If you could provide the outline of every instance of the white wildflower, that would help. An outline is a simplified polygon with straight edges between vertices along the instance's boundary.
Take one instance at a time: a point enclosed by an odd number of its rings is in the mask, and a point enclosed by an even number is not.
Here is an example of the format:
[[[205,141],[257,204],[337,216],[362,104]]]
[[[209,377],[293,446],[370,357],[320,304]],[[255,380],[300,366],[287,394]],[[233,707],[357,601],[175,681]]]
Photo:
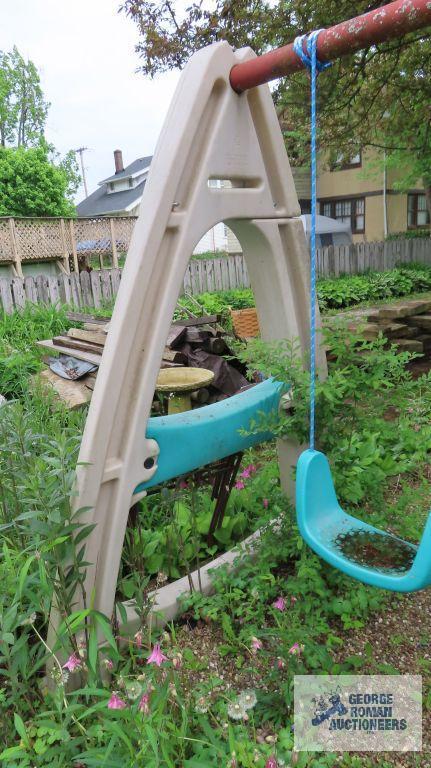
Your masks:
[[[248,719],[246,711],[244,707],[241,702],[238,700],[231,702],[228,706],[228,716],[233,720],[243,720]]]
[[[242,692],[238,698],[238,703],[242,706],[244,710],[252,709],[257,703],[257,698],[254,690],[250,689]]]

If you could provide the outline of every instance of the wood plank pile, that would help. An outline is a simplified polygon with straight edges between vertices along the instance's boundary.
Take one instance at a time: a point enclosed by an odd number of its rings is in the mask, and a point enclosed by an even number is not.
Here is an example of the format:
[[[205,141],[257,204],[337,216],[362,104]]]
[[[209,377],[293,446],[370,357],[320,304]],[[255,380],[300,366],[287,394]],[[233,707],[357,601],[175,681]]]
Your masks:
[[[247,384],[241,364],[236,365],[226,361],[222,355],[230,352],[225,337],[225,333],[219,324],[219,315],[206,315],[199,317],[192,316],[172,323],[166,343],[160,368],[167,368],[189,366],[208,368],[216,371],[214,386],[209,389],[200,389],[191,395],[194,407],[209,402],[214,402],[237,391]],[[81,313],[68,312],[67,316],[69,320],[81,323],[82,328],[72,327],[66,333],[50,339],[38,341],[37,344],[53,353],[69,356],[97,366],[100,364],[110,325],[110,317],[97,317]],[[53,387],[57,395],[71,408],[78,408],[90,400],[98,370],[89,373],[78,380],[64,379],[48,368],[41,373],[42,382]],[[154,412],[161,411],[160,401],[156,399],[154,403]],[[49,358],[44,361],[49,365]]]
[[[402,351],[408,351],[427,354],[431,351],[431,299],[405,301],[381,307],[370,312],[367,317],[367,323],[363,329],[364,338],[368,340],[375,340],[381,332],[391,343],[396,345]]]

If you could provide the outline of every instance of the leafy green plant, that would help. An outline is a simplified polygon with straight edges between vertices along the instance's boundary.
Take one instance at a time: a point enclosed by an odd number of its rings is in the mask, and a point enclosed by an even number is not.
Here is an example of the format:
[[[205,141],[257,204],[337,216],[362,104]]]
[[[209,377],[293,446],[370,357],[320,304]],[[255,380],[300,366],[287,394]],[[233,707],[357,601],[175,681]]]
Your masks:
[[[277,476],[276,464],[262,463],[261,455],[249,451],[245,463],[249,465],[240,474],[237,482],[231,493],[221,526],[215,529],[213,536],[209,538],[209,530],[214,508],[214,502],[208,489],[195,487],[192,482],[182,483],[185,487],[172,489],[165,488],[142,501],[138,513],[127,533],[119,591],[129,598],[136,593],[133,574],[138,571],[141,580],[161,573],[170,578],[178,578],[198,568],[201,563],[230,548],[256,529],[267,517],[267,498],[273,491]]]
[[[334,278],[322,278],[318,280],[317,290],[320,309],[324,312],[329,310],[342,309],[366,302],[375,302],[431,290],[431,268],[425,264],[400,265],[391,270],[383,272],[369,272],[358,275],[346,275]],[[251,289],[237,289],[226,291],[220,291],[213,293],[204,293],[194,297],[201,305],[203,311],[209,314],[218,313],[227,313],[229,309],[241,309],[255,306],[254,296]],[[179,303],[193,311],[197,308],[195,304],[182,297]]]
[[[10,314],[2,312],[0,316],[0,394],[9,398],[21,397],[28,391],[30,383],[30,376],[40,370],[41,349],[35,345],[38,340],[51,337],[66,331],[71,325],[66,316],[66,308],[27,304],[24,309]]]
[[[372,342],[364,341],[359,334],[349,333],[349,343],[346,345],[346,332],[342,325],[325,331],[325,343],[330,346],[332,359],[327,380],[316,382],[316,431],[319,448],[329,456],[337,490],[342,503],[351,508],[366,504],[365,516],[371,515],[374,521],[384,521],[383,503],[387,486],[391,479],[400,475],[416,475],[426,464],[431,446],[431,431],[420,413],[428,409],[428,390],[431,378],[429,373],[414,381],[406,365],[415,355],[408,353],[398,354],[395,348],[386,348],[383,338]],[[291,388],[294,407],[273,425],[276,435],[294,437],[302,444],[307,440],[309,400],[309,373],[303,369],[296,345],[288,342],[265,344],[257,340],[241,353],[244,360],[251,362],[266,374],[271,375]],[[398,530],[404,525],[401,518],[395,524]],[[421,429],[421,441],[417,440],[417,430]],[[418,534],[422,517],[417,519]]]
[[[82,592],[84,565],[82,545],[89,530],[79,528],[70,508],[74,469],[85,413],[67,412],[47,394],[24,387],[32,360],[29,340],[60,331],[68,325],[64,313],[36,308],[4,319],[5,344],[13,345],[21,369],[19,400],[0,408],[0,534],[0,762],[7,768],[78,768],[105,765],[114,768],[201,768],[208,765],[267,768],[271,763],[328,768],[341,763],[336,755],[293,754],[292,711],[293,674],[301,673],[395,672],[399,645],[384,668],[368,642],[361,655],[344,649],[347,640],[360,636],[372,613],[388,610],[390,596],[342,576],[307,549],[298,532],[293,511],[280,487],[275,446],[272,442],[248,453],[229,504],[224,525],[209,545],[207,535],[212,506],[208,491],[191,486],[166,490],[145,498],[128,533],[121,566],[116,617],[104,616],[92,607],[92,596],[83,596],[83,609],[72,603],[76,587]],[[317,418],[319,445],[329,456],[341,502],[358,515],[413,541],[418,539],[430,502],[428,467],[431,448],[431,375],[413,378],[406,367],[412,356],[385,347],[383,341],[365,342],[337,325],[326,340],[332,353],[328,380],[317,385]],[[213,595],[201,594],[198,583],[183,603],[184,615],[164,632],[148,614],[154,603],[148,592],[161,586],[163,571],[173,577],[192,572],[200,563],[260,527],[260,537],[237,558],[233,572],[224,567],[212,572]],[[292,390],[294,407],[272,423],[275,434],[307,440],[309,375],[301,368],[295,344],[257,342],[242,352],[248,365],[287,383]],[[122,618],[120,598],[134,602],[140,626],[132,638],[120,630],[116,618]],[[64,617],[57,637],[47,642],[48,619],[53,598]],[[343,756],[341,765],[362,768],[378,765],[360,755]],[[425,657],[419,666],[424,676],[430,674]],[[51,672],[47,679],[43,676],[47,661]],[[252,429],[268,428],[258,422]]]

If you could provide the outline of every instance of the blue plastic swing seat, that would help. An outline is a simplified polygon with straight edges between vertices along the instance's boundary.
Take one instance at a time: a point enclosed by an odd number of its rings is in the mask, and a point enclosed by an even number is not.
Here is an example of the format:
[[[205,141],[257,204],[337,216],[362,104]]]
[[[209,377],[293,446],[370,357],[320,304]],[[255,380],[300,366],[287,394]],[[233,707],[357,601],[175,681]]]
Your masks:
[[[344,512],[338,503],[328,461],[323,453],[309,449],[302,453],[297,464],[296,485],[296,504],[298,525],[303,538],[314,551],[332,566],[365,583],[397,592],[411,592],[419,590],[431,584],[431,512],[428,518],[419,547],[415,546],[391,534],[380,530]],[[367,556],[371,563],[366,564]]]

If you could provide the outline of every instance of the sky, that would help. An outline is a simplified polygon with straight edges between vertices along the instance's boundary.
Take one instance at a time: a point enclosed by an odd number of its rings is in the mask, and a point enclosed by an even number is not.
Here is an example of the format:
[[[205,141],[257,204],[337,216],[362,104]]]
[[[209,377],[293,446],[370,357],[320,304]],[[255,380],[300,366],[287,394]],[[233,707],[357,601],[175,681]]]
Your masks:
[[[122,0],[75,0],[71,3],[53,0],[1,0],[0,5],[3,9],[0,37],[0,50],[10,50],[15,44],[23,57],[31,59],[38,68],[45,97],[51,103],[46,128],[46,137],[62,155],[69,150],[84,146],[90,148],[83,154],[89,193],[97,187],[97,183],[114,172],[113,150],[122,149],[125,165],[139,157],[153,154],[158,137],[179,77],[179,72],[170,72],[151,79],[136,71],[140,61],[133,48],[138,40],[137,30],[131,19],[117,12]],[[85,196],[82,185],[76,196],[77,203]]]

